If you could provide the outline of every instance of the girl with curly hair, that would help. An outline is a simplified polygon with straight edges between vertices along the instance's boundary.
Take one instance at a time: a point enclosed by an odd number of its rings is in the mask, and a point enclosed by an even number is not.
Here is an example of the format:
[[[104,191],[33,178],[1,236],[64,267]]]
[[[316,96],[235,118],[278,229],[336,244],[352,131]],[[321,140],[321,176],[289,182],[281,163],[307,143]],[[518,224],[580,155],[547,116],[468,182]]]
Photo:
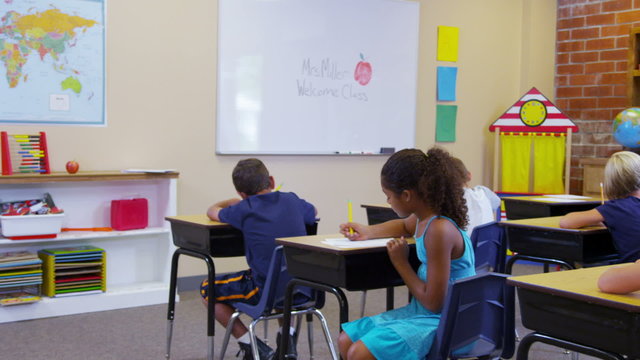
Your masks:
[[[348,360],[371,359],[424,359],[429,352],[437,329],[448,285],[458,279],[475,275],[473,248],[467,233],[461,229],[467,225],[467,208],[465,203],[463,185],[465,181],[453,164],[451,156],[444,150],[433,147],[426,153],[416,149],[401,150],[390,157],[383,167],[381,173],[381,185],[388,202],[401,219],[392,220],[384,223],[370,226],[350,222],[340,225],[340,232],[353,241],[376,238],[397,237],[387,243],[387,250],[392,263],[407,286],[412,296],[410,303],[403,307],[343,324],[343,330],[338,340],[341,356]],[[421,264],[416,274],[408,260],[409,249],[405,237],[414,235],[417,253]]]

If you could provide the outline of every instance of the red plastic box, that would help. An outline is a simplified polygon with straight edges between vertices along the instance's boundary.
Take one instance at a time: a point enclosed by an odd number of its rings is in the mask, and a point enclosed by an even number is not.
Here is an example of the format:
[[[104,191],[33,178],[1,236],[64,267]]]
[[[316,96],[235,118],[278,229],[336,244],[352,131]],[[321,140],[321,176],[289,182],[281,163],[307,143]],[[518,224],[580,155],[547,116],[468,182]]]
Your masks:
[[[111,227],[116,230],[125,230],[142,229],[148,227],[148,201],[144,198],[135,198],[137,199],[123,200],[112,200],[111,205]]]

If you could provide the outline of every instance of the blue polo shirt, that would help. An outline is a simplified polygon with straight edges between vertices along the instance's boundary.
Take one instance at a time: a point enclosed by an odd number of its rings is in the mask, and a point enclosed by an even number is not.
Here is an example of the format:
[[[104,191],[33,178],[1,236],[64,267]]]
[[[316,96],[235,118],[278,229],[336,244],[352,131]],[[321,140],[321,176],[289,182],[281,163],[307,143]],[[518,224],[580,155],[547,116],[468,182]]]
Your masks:
[[[633,196],[626,197],[628,198],[610,200],[604,204],[597,207],[596,210],[604,217],[604,222],[611,234],[615,246],[620,256],[620,262],[632,262],[640,258],[640,199]]]
[[[221,209],[219,213],[220,220],[242,231],[244,239],[245,253],[247,262],[260,286],[264,284],[267,274],[272,254],[275,247],[275,238],[307,235],[305,224],[313,224],[316,220],[315,208],[312,204],[300,198],[294,193],[277,191],[264,194],[250,196],[234,205]]]

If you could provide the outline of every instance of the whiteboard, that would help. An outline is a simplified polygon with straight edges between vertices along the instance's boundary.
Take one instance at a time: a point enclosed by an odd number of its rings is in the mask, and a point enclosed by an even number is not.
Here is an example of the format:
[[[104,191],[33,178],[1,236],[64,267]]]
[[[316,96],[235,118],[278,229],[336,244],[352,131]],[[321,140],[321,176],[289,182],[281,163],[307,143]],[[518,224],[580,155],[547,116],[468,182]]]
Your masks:
[[[381,148],[414,148],[418,51],[419,2],[399,0],[219,0],[216,153],[221,154],[301,154],[380,153]]]

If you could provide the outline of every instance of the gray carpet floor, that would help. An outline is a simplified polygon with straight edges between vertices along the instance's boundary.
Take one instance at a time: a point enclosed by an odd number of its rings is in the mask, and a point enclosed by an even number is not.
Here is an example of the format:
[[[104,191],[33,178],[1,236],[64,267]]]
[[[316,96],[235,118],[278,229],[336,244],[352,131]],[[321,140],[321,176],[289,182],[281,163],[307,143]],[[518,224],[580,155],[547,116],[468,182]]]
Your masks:
[[[95,359],[99,360],[124,359],[131,360],[164,359],[167,327],[167,305],[157,305],[91,313],[0,324],[0,360],[28,360],[51,359],[78,360]],[[207,359],[206,311],[196,291],[180,292],[180,302],[176,304],[176,310],[170,359],[181,360]],[[538,343],[532,346],[529,359],[571,359],[571,355],[557,348]],[[332,295],[328,295],[326,304],[322,311],[330,325],[332,338],[335,344],[338,332],[338,303]],[[367,293],[365,315],[372,315],[385,310],[385,290],[374,290]],[[314,320],[314,359],[331,359],[318,322]],[[349,316],[353,319],[360,317],[361,292],[347,292],[350,307]],[[310,359],[306,328],[303,322],[298,348],[300,359]],[[541,266],[515,265],[514,274],[541,272]],[[215,358],[219,360],[219,351],[225,329],[216,324],[215,348],[216,354]],[[395,305],[404,304],[407,300],[407,288],[397,287],[395,293]],[[275,347],[277,322],[270,321],[267,338],[269,345]],[[237,343],[232,339],[224,359],[234,359],[238,351]],[[521,325],[518,312],[516,322],[520,338],[530,331]],[[264,337],[264,327],[259,325],[259,336]],[[580,359],[594,359],[585,355],[580,355]],[[0,308],[0,317],[5,309]]]

